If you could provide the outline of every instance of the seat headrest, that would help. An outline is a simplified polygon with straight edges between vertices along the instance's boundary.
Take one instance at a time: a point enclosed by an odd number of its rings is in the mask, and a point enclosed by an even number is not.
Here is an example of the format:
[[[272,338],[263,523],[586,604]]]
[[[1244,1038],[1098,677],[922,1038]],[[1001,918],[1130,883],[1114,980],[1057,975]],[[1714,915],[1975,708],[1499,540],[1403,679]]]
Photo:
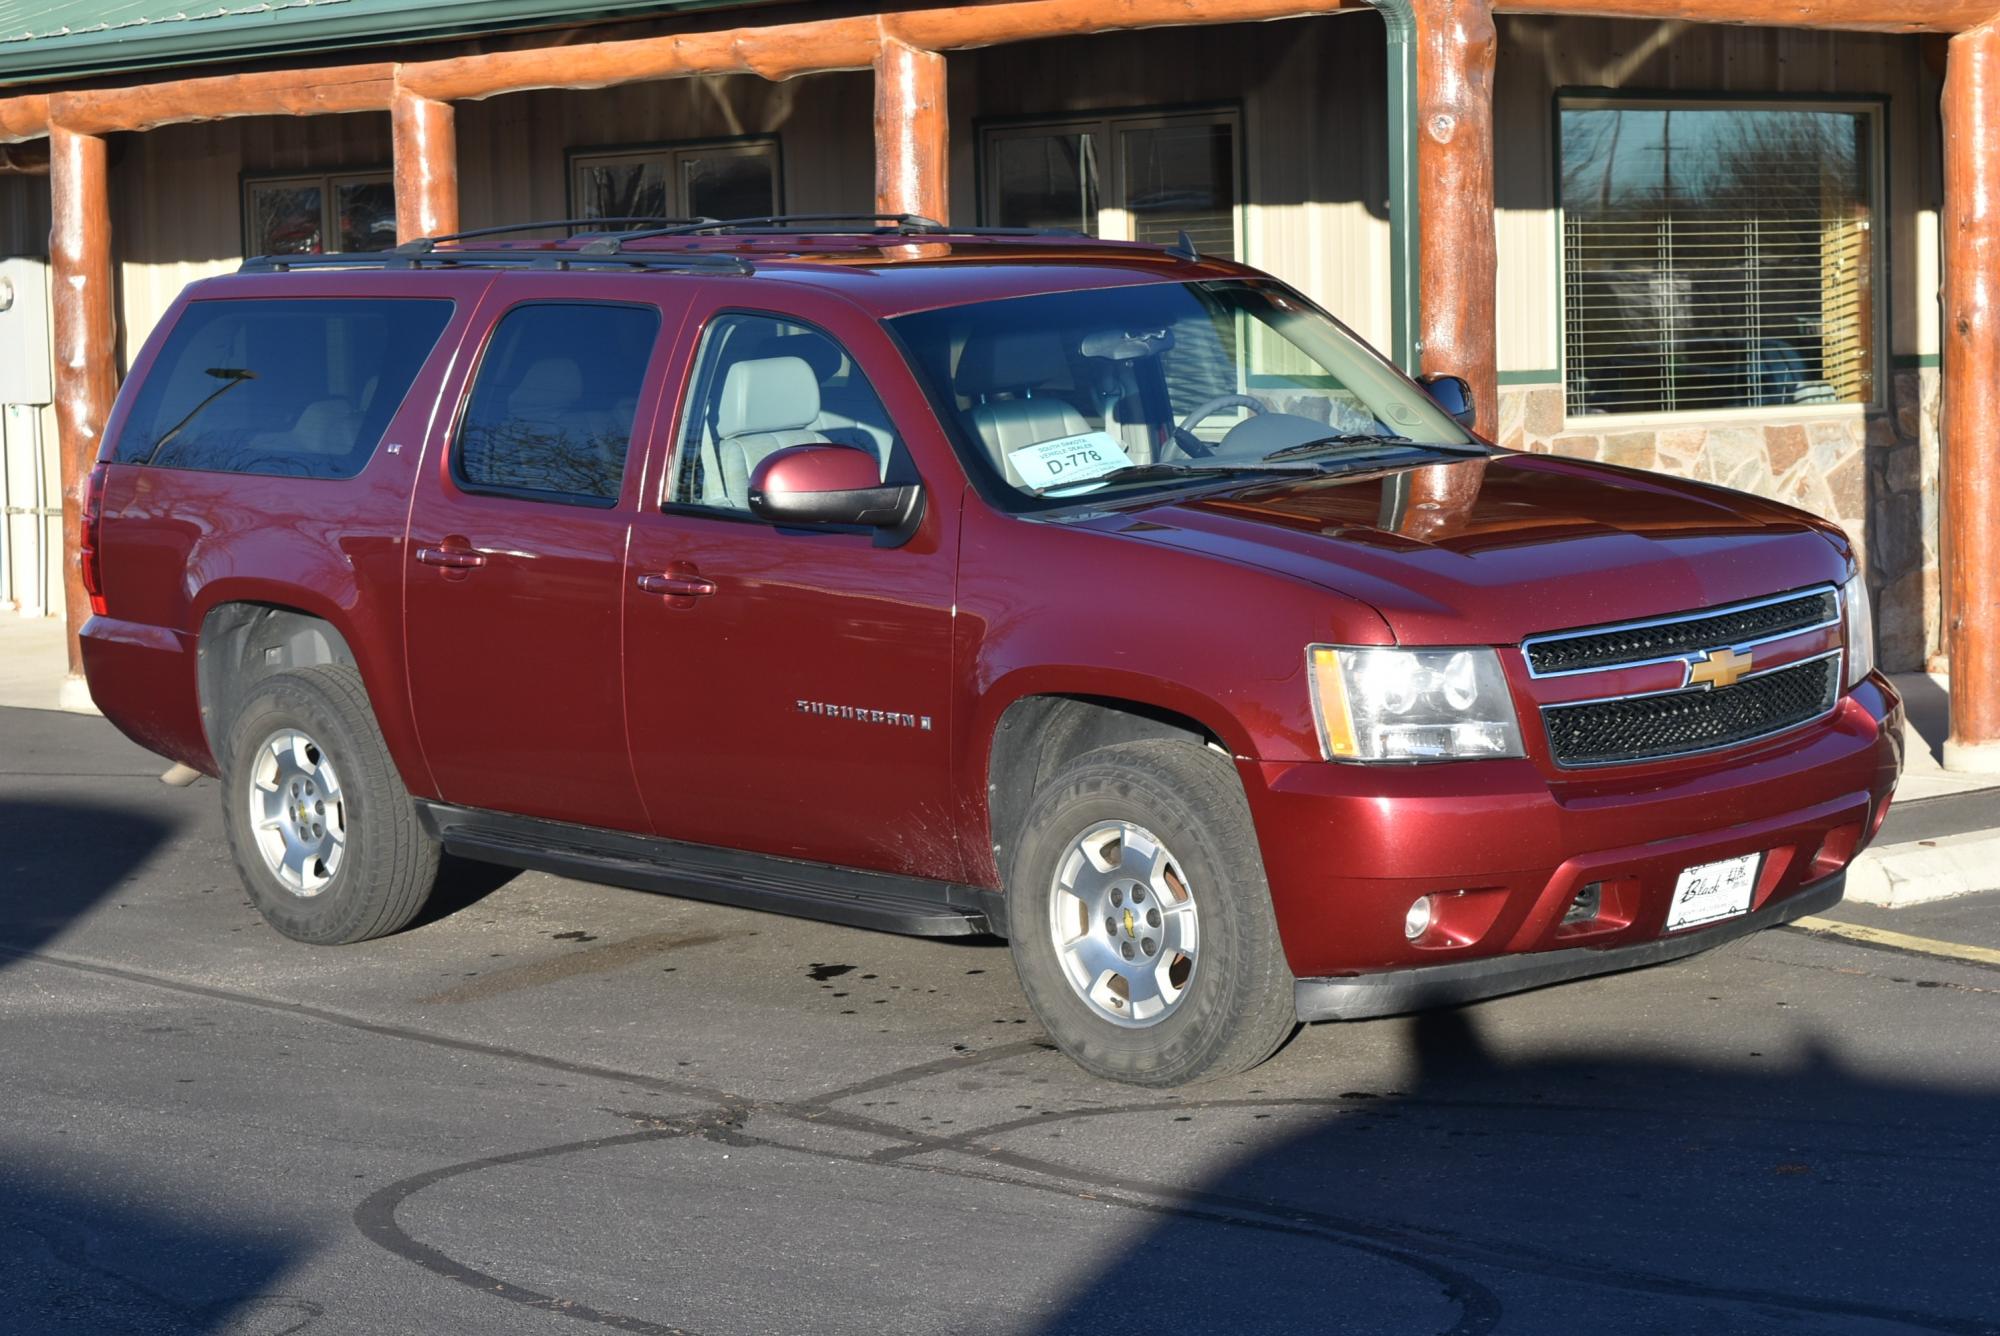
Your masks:
[[[1067,384],[1070,378],[1069,364],[1057,335],[1039,330],[1002,333],[968,343],[961,356],[954,386],[960,393],[970,395],[1038,389],[1053,383]]]
[[[840,350],[826,336],[816,333],[805,333],[769,338],[756,349],[758,358],[795,357],[806,362],[822,384],[839,373],[844,365],[844,358]]]
[[[582,377],[578,363],[571,358],[556,356],[541,359],[531,364],[506,401],[509,416],[534,419],[547,418],[574,405],[582,393]]]
[[[726,373],[718,407],[716,434],[725,439],[742,435],[801,430],[811,425],[820,415],[819,385],[811,367],[800,357],[785,356],[746,360],[733,364]]]

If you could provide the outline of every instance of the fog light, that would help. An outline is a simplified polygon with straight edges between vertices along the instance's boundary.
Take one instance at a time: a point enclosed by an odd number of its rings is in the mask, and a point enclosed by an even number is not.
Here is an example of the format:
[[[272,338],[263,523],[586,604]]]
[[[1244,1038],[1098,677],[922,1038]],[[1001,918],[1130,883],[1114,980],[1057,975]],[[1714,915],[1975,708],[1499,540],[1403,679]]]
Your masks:
[[[1406,913],[1404,927],[1406,938],[1413,942],[1421,938],[1430,927],[1433,917],[1433,896],[1425,895],[1414,901]]]

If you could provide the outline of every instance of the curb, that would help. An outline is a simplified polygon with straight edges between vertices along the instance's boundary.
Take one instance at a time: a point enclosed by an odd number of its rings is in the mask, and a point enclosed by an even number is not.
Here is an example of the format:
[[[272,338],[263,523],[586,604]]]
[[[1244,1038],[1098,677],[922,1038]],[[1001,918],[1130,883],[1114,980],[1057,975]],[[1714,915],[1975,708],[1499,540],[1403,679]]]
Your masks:
[[[1869,848],[1849,866],[1845,898],[1861,903],[1889,907],[1904,907],[2000,888],[2000,830],[1977,830],[1962,834]]]

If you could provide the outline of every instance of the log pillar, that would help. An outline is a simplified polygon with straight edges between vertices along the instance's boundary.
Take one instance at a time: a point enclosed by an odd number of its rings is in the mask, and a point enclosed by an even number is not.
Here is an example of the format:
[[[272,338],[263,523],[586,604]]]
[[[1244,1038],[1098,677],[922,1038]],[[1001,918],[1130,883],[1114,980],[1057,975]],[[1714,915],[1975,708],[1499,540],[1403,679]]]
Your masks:
[[[2000,214],[2000,19],[1960,33],[1949,42],[1943,102],[1944,151],[1943,462],[1946,626],[1950,668],[1950,734],[1944,746],[1944,765],[1953,769],[2000,771],[2000,457],[1992,446],[2000,437]]]
[[[69,662],[61,700],[65,707],[88,705],[78,634],[90,611],[79,562],[83,493],[118,386],[106,139],[52,125],[50,136],[51,219],[50,252],[53,301],[54,382],[63,506],[63,537]]]
[[[876,211],[883,214],[914,214],[948,222],[948,124],[945,56],[884,36],[875,60]]]
[[[1498,427],[1498,396],[1496,312],[1497,262],[1494,192],[1493,84],[1497,39],[1489,0],[1418,0],[1414,7],[1417,49],[1415,161],[1418,185],[1420,367],[1427,374],[1458,374],[1472,383],[1480,431],[1490,434]]]
[[[393,173],[399,243],[421,237],[448,234],[460,231],[458,179],[454,111],[452,105],[399,90],[392,105]]]

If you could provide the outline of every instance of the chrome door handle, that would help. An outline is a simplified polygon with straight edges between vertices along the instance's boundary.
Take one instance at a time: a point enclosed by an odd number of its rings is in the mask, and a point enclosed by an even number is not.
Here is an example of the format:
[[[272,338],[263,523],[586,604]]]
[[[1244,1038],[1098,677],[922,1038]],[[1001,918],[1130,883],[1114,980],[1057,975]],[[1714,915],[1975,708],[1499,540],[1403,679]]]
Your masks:
[[[416,559],[419,563],[452,569],[467,569],[486,565],[486,556],[480,552],[457,548],[423,547],[416,550]]]
[[[716,582],[697,575],[676,573],[672,574],[641,574],[637,579],[637,587],[644,592],[656,595],[686,597],[713,595],[717,590]]]

